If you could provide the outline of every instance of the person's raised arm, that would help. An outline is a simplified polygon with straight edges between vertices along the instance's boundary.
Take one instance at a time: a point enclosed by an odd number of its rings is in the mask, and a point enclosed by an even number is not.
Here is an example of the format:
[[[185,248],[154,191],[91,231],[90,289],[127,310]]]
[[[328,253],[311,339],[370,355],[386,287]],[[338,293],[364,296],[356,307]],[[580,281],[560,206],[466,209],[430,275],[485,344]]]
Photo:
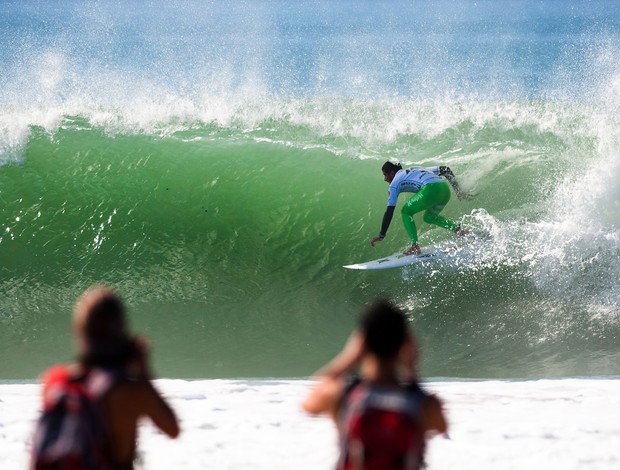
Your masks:
[[[160,429],[169,436],[174,438],[179,435],[180,430],[177,418],[173,410],[154,387],[151,381],[151,375],[148,358],[148,344],[144,338],[136,338],[137,355],[135,365],[136,373],[136,378],[141,390],[141,400],[144,411],[159,429]]]
[[[174,412],[154,387],[150,380],[144,380],[143,385],[143,399],[144,411],[158,428],[173,439],[179,435],[180,429],[177,418]]]
[[[409,333],[400,351],[400,372],[402,380],[406,383],[413,383],[418,381],[417,362],[418,364],[418,349],[417,342]]]
[[[314,377],[319,380],[307,397],[302,403],[302,408],[307,412],[311,414],[326,414],[335,419],[345,384],[344,375],[351,372],[359,365],[365,348],[363,335],[358,331],[354,331],[350,336],[346,344],[340,353],[314,374]]]
[[[345,379],[323,376],[320,380],[312,389],[301,405],[304,411],[312,415],[327,414],[334,420],[337,414],[340,401],[344,388]]]
[[[443,410],[441,401],[434,395],[427,396],[424,406],[423,419],[424,430],[428,432],[433,432],[447,435],[448,425]]]
[[[356,330],[350,336],[341,352],[313,375],[316,377],[326,377],[337,378],[353,371],[359,364],[364,352],[364,339],[362,334]]]

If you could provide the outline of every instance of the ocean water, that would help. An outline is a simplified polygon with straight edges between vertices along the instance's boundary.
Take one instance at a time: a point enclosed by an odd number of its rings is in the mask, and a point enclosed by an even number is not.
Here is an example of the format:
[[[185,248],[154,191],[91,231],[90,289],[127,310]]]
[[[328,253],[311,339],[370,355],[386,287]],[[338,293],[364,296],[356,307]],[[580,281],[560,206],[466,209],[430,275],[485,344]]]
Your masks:
[[[422,374],[433,377],[516,378],[620,375],[620,77],[620,4],[610,1],[292,1],[26,1],[0,1],[0,380],[32,380],[49,364],[71,359],[70,309],[82,289],[102,281],[119,289],[128,305],[133,329],[151,339],[156,374],[171,378],[306,377],[341,348],[363,306],[379,296],[389,297],[407,311],[422,347]],[[450,165],[465,188],[477,194],[472,201],[451,201],[444,213],[485,236],[485,240],[448,263],[376,272],[348,271],[342,265],[377,258],[405,248],[408,237],[396,216],[385,241],[371,249],[368,240],[378,232],[388,195],[379,167],[387,159],[415,165]],[[451,233],[421,224],[421,242],[425,247],[450,238]]]

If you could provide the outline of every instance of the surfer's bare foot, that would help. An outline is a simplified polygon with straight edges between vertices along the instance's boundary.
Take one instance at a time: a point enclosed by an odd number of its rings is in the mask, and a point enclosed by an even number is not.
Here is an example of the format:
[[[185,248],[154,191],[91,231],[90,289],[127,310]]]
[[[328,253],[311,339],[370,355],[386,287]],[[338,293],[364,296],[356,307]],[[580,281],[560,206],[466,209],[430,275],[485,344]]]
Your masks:
[[[457,228],[456,232],[457,236],[461,237],[466,235],[469,234],[469,231],[463,228],[459,225]]]
[[[403,254],[408,255],[414,255],[421,254],[421,250],[419,246],[419,244],[415,243],[416,244],[412,244],[411,247],[410,247],[403,252]]]

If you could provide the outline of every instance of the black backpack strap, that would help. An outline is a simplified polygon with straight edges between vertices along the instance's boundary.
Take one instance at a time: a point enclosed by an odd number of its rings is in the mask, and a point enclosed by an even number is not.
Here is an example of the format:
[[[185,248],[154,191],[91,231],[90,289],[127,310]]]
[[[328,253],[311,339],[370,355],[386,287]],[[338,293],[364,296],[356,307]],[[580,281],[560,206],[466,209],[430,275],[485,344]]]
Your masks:
[[[346,401],[346,400],[350,394],[361,382],[361,378],[358,376],[353,376],[348,378],[340,399],[340,408]]]

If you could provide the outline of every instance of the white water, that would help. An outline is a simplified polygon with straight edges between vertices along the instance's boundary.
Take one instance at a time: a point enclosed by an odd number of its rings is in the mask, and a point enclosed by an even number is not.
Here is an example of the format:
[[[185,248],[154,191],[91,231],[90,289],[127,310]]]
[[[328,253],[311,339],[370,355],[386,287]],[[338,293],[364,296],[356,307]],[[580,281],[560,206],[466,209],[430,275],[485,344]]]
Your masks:
[[[449,437],[435,437],[430,440],[428,451],[429,469],[495,470],[500,469],[591,470],[620,468],[620,379],[607,379],[571,379],[527,381],[429,382],[426,387],[443,399],[450,427]],[[178,440],[170,440],[146,423],[141,429],[140,444],[146,470],[180,468],[188,470],[220,469],[296,469],[319,470],[332,468],[337,457],[336,436],[333,424],[328,419],[307,417],[300,409],[300,403],[313,383],[303,380],[271,381],[250,380],[246,381],[214,380],[202,381],[158,380],[157,385],[171,403],[181,420],[182,434]],[[25,469],[28,461],[28,443],[40,402],[38,385],[0,384],[0,468],[8,470]]]

